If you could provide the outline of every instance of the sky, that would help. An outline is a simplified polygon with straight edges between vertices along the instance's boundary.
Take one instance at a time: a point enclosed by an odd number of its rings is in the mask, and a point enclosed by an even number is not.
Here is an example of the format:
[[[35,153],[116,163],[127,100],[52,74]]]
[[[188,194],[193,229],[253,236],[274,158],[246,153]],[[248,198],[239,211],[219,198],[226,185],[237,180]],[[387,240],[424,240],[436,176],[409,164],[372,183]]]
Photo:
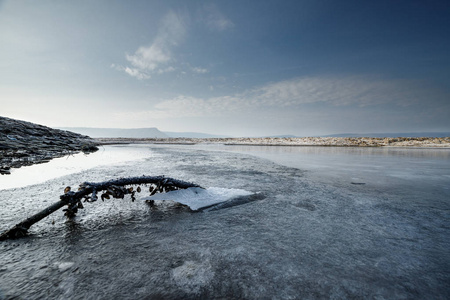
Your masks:
[[[343,133],[413,132],[450,131],[450,1],[354,0],[249,0],[197,1],[193,0],[117,1],[113,0],[79,1],[48,1],[0,0],[0,116],[24,120],[52,127],[70,127],[133,128],[156,127],[162,131],[199,132],[232,136],[256,136],[279,135],[313,136]]]

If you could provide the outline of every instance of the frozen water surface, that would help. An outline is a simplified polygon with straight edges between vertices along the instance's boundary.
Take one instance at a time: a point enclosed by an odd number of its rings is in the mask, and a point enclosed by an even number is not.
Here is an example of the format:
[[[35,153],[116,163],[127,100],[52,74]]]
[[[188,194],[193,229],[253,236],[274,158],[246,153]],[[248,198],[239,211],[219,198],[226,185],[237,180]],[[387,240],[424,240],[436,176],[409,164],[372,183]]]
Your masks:
[[[207,188],[201,188],[195,187],[186,189],[172,191],[165,193],[161,193],[151,196],[142,198],[141,200],[161,200],[166,201],[168,200],[180,203],[188,206],[193,210],[197,210],[204,209],[223,202],[233,200],[234,198],[253,195],[252,193],[241,189],[232,189],[215,187]]]
[[[215,209],[194,213],[169,203],[150,207],[143,202],[117,199],[87,204],[74,221],[67,222],[59,211],[31,228],[31,237],[0,243],[0,299],[225,299],[446,299],[450,298],[450,208],[448,187],[450,164],[449,149],[365,149],[301,147],[159,146],[123,146],[131,159],[136,150],[147,151],[147,157],[136,160],[99,166],[24,187],[1,190],[0,195],[0,230],[4,230],[29,215],[57,200],[66,185],[75,186],[84,181],[100,181],[123,176],[164,175],[194,182],[206,187],[243,190],[253,194],[219,204]]]

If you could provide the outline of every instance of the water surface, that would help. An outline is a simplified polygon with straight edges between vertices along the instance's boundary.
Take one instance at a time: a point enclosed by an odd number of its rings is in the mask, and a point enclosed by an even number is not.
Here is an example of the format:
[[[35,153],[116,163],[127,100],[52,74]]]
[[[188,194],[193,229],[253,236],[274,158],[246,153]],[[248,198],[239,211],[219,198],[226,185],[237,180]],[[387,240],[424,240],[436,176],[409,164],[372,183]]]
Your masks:
[[[75,186],[84,181],[100,181],[123,176],[164,175],[195,182],[203,186],[242,189],[263,196],[242,199],[229,205],[198,213],[163,203],[154,209],[139,201],[115,200],[87,204],[74,221],[67,222],[59,211],[33,227],[29,238],[3,242],[0,248],[0,298],[47,299],[204,299],[227,298],[263,299],[448,299],[450,295],[450,207],[448,191],[443,184],[450,168],[448,152],[442,150],[417,152],[413,149],[391,150],[365,150],[341,148],[324,150],[311,148],[221,148],[217,146],[138,146],[139,151],[148,151],[148,157],[133,161],[110,164],[83,170],[38,184],[3,190],[0,194],[0,231],[56,200],[66,185]]]
[[[47,163],[42,163],[19,168],[11,168],[11,175],[4,175],[0,177],[0,190],[5,189],[21,187],[44,182],[51,179],[75,173],[100,166],[115,164],[147,158],[151,155],[147,147],[136,145],[132,147],[121,145],[115,145],[113,146],[103,146],[96,152],[87,154],[81,153],[66,155],[68,156],[53,159]]]

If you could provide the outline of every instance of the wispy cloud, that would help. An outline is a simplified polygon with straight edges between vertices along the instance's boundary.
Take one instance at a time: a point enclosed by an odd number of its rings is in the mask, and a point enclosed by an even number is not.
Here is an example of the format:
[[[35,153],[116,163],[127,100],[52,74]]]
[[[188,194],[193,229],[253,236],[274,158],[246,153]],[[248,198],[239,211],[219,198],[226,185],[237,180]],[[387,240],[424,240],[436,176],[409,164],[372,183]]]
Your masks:
[[[209,69],[197,67],[193,67],[192,70],[194,73],[203,74],[210,72],[207,70]]]
[[[216,6],[211,4],[212,5],[205,5],[201,11],[200,14],[201,14],[201,18],[200,19],[207,25],[210,30],[219,31],[223,31],[234,27],[234,23],[223,14],[220,12]]]
[[[396,80],[382,80],[373,78],[355,77],[326,77],[324,78],[315,77],[311,78],[300,78],[274,83],[255,89],[250,92],[260,105],[277,106],[293,106],[301,104],[323,102],[338,106],[343,105],[351,105],[364,106],[380,104],[391,102],[401,105],[408,105],[418,100],[416,95],[412,92],[411,88],[416,90],[411,82]]]
[[[125,67],[124,70],[127,74],[133,77],[135,77],[140,80],[145,79],[149,79],[150,77],[149,75],[145,73],[138,69],[134,68]]]
[[[250,114],[265,111],[284,110],[288,111],[299,110],[305,105],[316,103],[322,103],[329,106],[343,106],[366,107],[386,104],[391,105],[393,109],[419,104],[433,94],[429,89],[418,86],[416,82],[397,80],[387,80],[359,77],[334,77],[322,78],[317,77],[313,78],[298,78],[269,84],[232,95],[226,96],[207,98],[184,96],[180,96],[160,102],[148,113],[157,118],[197,117],[204,116],[219,116],[234,115],[238,113]]]
[[[140,80],[148,79],[152,77],[147,73],[138,68],[128,67],[120,66],[122,65],[111,64],[111,66],[110,67],[119,71],[122,71],[131,76],[136,78]]]
[[[177,59],[174,55],[174,49],[182,43],[187,37],[189,15],[182,13],[177,13],[173,11],[169,11],[161,20],[156,36],[151,44],[141,46],[132,54],[126,54],[125,58],[130,65],[126,66],[113,64],[112,68],[123,72],[140,80],[147,79],[156,74],[160,75],[166,73],[172,72],[178,69],[183,74],[189,71],[198,74],[206,74],[210,70],[200,67],[191,67],[189,63],[179,62],[177,67],[173,66]],[[234,26],[233,22],[227,18],[219,11],[215,5],[208,5],[201,9],[200,19],[202,24],[211,30],[216,31],[223,31]],[[179,66],[188,66],[188,69],[182,70],[183,68]]]
[[[169,67],[162,69],[163,68],[159,69],[158,69],[157,73],[159,74],[170,73],[168,72],[173,72],[177,69],[172,66],[169,66]]]
[[[147,46],[141,46],[131,55],[126,53],[126,59],[133,67],[125,67],[119,66],[116,68],[122,70],[129,75],[141,79],[145,79],[150,78],[150,74],[155,73],[160,74],[173,71],[174,67],[166,65],[173,61],[173,48],[177,46],[185,39],[187,28],[185,17],[170,10],[163,18],[158,29],[157,35],[152,43]]]

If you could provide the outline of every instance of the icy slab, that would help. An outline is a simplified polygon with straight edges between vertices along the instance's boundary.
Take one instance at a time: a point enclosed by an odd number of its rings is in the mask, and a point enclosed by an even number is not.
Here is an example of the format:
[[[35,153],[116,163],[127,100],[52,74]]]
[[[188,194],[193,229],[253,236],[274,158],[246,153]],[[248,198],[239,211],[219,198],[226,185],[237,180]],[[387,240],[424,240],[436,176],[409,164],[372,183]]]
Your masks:
[[[197,210],[230,200],[238,197],[251,195],[254,193],[241,189],[232,189],[216,187],[212,187],[205,189],[197,187],[172,191],[165,193],[160,194],[156,194],[152,196],[141,198],[141,200],[170,200],[189,206],[193,210]]]
[[[65,271],[71,268],[75,263],[73,262],[55,262],[54,265],[61,271]]]

